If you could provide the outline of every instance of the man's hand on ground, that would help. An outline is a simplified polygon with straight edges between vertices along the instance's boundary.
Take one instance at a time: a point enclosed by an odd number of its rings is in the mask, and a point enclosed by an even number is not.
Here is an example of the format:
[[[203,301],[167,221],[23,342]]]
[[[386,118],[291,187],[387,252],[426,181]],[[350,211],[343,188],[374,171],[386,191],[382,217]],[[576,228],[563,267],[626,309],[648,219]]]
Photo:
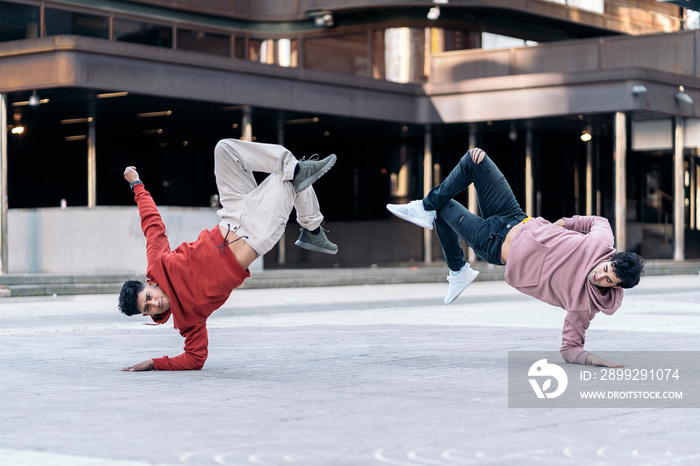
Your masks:
[[[132,166],[129,166],[125,169],[124,174],[124,178],[130,183],[131,183],[140,179],[139,176],[138,172],[136,171],[136,167]]]
[[[586,365],[600,366],[609,367],[619,368],[620,367],[624,367],[624,365],[608,361],[592,353],[589,353],[586,359]]]
[[[129,371],[133,372],[138,371],[149,371],[154,369],[154,360],[150,359],[137,364],[130,367],[119,369],[122,371]]]

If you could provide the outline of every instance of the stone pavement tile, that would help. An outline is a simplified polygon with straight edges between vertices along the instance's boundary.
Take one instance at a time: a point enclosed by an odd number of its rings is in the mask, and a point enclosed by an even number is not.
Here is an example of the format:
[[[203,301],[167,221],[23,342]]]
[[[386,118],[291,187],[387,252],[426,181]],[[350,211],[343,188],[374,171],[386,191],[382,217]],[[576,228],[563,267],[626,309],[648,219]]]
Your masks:
[[[154,356],[179,354],[183,340],[171,326],[144,326],[141,317],[128,318],[115,312],[115,296],[88,296],[52,299],[18,298],[0,303],[0,464],[103,464],[107,466],[140,466],[144,464],[218,465],[291,464],[311,465],[590,464],[698,464],[700,420],[696,409],[508,409],[508,351],[558,350],[563,312],[513,292],[502,284],[476,282],[453,306],[442,305],[443,285],[399,285],[283,290],[239,290],[210,320],[210,355],[203,371],[126,373],[117,369]],[[692,280],[676,279],[676,292],[667,296],[660,287],[629,294],[620,315],[593,320],[587,345],[602,355],[607,351],[699,350],[700,292]]]
[[[0,464],[4,465],[21,466],[35,466],[40,465],[63,466],[175,466],[174,464],[168,465],[164,463],[157,463],[140,461],[116,460],[101,458],[34,451],[28,450],[20,450],[0,449]]]

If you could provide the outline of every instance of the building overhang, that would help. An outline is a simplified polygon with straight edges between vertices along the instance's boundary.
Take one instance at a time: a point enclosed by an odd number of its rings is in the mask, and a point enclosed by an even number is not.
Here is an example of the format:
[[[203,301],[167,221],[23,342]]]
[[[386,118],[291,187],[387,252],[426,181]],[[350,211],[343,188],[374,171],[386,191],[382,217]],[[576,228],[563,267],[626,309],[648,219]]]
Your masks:
[[[426,83],[397,83],[356,76],[299,68],[287,68],[178,50],[165,49],[77,36],[53,36],[44,38],[0,43],[0,92],[13,93],[62,88],[79,88],[101,92],[124,91],[135,94],[225,105],[245,105],[264,109],[324,114],[333,116],[409,124],[433,124],[542,118],[570,115],[633,112],[642,115],[700,117],[700,79],[694,75],[669,72],[637,66],[556,72],[537,72]],[[677,99],[680,85],[692,103]],[[645,88],[645,92],[633,92],[634,87]]]
[[[425,88],[428,105],[423,106],[424,113],[420,119],[427,123],[445,123],[512,120],[620,112],[630,112],[642,115],[700,117],[700,79],[692,76],[680,76],[676,74],[643,68],[618,68],[601,70],[570,73],[542,73],[474,79],[452,83],[427,84]],[[694,103],[679,100],[676,96],[681,91],[679,83],[683,83],[682,90]]]
[[[256,107],[389,121],[405,121],[415,114],[415,100],[422,92],[421,84],[404,84],[301,68],[286,68],[177,50],[164,49],[76,36],[53,36],[44,38],[0,43],[0,92],[8,93],[55,88],[81,88],[102,91],[121,91],[159,97],[207,102],[225,105],[248,105]]]

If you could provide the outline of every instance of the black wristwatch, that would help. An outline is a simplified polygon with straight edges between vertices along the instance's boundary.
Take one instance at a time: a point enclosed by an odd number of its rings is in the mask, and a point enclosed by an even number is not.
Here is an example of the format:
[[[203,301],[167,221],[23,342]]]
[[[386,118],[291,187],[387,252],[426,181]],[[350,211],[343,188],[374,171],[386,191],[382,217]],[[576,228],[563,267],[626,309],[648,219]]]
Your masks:
[[[138,184],[142,184],[144,183],[140,180],[136,180],[130,183],[130,187],[133,193],[134,189],[134,186]]]

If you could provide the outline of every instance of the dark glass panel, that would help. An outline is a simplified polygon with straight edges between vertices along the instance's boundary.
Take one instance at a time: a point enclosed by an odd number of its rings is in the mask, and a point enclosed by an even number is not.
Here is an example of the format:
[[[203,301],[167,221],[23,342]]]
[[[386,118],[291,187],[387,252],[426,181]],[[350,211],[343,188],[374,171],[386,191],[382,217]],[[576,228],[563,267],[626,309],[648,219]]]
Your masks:
[[[38,7],[14,4],[7,2],[0,2],[0,41],[8,41],[39,37],[40,8]]]
[[[149,45],[167,48],[172,48],[172,27],[120,18],[114,18],[114,39],[118,41]]]
[[[104,16],[84,14],[48,8],[45,11],[45,18],[46,34],[50,36],[64,34],[70,34],[100,38],[109,39],[109,27],[108,18]]]

